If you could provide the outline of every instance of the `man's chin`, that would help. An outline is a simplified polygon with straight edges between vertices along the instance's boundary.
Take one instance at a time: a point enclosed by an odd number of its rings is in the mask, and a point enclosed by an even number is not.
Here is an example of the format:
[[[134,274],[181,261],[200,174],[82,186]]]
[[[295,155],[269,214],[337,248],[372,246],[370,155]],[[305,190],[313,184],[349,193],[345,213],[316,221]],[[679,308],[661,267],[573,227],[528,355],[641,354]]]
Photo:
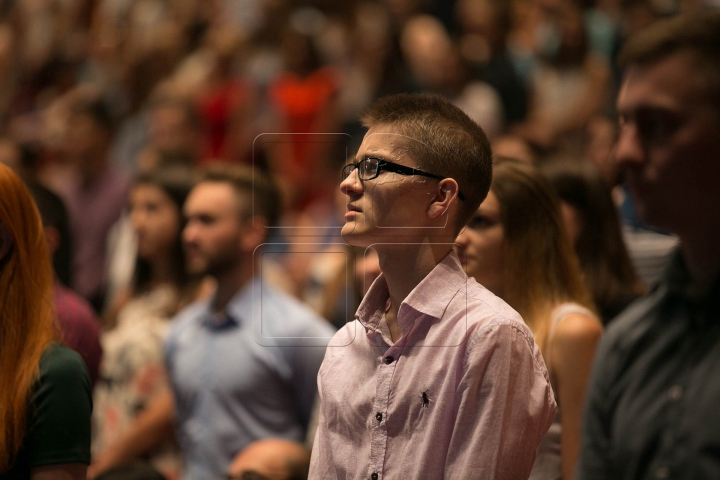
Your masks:
[[[193,276],[197,276],[201,277],[208,274],[207,269],[207,265],[203,262],[204,263],[196,262],[186,262],[186,269],[189,274]]]
[[[348,245],[362,247],[368,247],[372,242],[366,240],[367,235],[362,232],[358,231],[355,223],[346,223],[343,227],[341,231],[341,235],[343,239]]]

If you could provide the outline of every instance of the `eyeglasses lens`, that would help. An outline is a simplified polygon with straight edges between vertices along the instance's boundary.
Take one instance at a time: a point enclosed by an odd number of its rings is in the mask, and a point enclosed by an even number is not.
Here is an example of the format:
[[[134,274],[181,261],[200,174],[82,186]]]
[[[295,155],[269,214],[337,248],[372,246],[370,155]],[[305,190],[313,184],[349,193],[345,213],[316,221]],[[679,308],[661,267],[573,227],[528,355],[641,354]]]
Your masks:
[[[363,180],[368,180],[372,179],[376,177],[378,173],[378,160],[374,158],[366,158],[361,162],[360,167],[360,178]]]
[[[342,171],[342,179],[345,180],[357,167],[360,180],[370,180],[378,176],[378,167],[379,163],[377,159],[371,158],[366,158],[355,164],[349,164],[344,167]]]

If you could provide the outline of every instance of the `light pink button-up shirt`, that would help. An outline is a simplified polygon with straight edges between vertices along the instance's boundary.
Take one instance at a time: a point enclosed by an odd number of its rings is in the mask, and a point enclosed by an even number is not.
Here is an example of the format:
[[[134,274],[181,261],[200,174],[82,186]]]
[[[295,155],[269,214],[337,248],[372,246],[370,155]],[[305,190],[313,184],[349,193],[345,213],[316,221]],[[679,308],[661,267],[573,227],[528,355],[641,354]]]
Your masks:
[[[529,330],[518,314],[500,299],[465,274],[455,254],[451,253],[412,291],[400,306],[397,320],[403,336],[393,345],[383,313],[389,296],[386,282],[382,274],[373,284],[359,308],[355,320],[340,330],[330,343],[318,376],[321,406],[310,471],[310,479],[528,479],[539,444],[552,422],[556,406],[544,362]]]

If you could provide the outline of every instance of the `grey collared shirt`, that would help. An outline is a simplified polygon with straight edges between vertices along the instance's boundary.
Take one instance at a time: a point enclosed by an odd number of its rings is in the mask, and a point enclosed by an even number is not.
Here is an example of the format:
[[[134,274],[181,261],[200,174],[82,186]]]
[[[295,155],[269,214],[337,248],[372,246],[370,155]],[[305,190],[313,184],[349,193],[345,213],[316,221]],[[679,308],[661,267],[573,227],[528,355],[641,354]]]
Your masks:
[[[581,440],[581,453],[576,477],[583,480],[678,479],[720,479],[720,278],[716,279],[714,289],[702,300],[694,300],[687,292],[689,277],[678,251],[673,259],[663,280],[654,291],[634,304],[611,324],[600,343],[588,388]]]
[[[166,361],[176,403],[176,429],[186,464],[185,478],[195,480],[216,480],[223,477],[233,457],[248,444],[259,439],[271,437],[298,440],[303,439],[316,394],[316,376],[323,357],[326,343],[335,331],[328,323],[295,299],[262,284],[258,278],[239,291],[228,305],[225,314],[218,318],[211,313],[210,302],[195,303],[177,315],[166,342]]]

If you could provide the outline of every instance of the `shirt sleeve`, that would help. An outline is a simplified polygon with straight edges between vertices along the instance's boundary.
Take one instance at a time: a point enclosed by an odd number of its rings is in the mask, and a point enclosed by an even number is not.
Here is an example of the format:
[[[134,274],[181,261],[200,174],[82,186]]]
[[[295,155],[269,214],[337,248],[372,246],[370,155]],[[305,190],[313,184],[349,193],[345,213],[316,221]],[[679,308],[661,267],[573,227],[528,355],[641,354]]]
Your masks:
[[[318,390],[318,421],[317,428],[311,450],[311,461],[310,465],[309,478],[314,479],[331,478],[337,474],[332,468],[335,463],[332,457],[332,449],[329,444],[326,419],[325,413],[323,408],[325,404],[323,401],[322,383],[318,374],[317,384]]]
[[[318,390],[318,373],[326,351],[326,347],[310,346],[295,346],[293,350],[293,356],[291,363],[293,370],[292,380],[299,420],[304,430],[308,428],[313,409],[317,398]],[[305,335],[311,337],[318,337],[331,338],[334,332],[329,325],[317,324],[306,330]]]
[[[585,402],[581,432],[581,449],[577,467],[575,473],[577,478],[582,480],[605,479],[617,478],[611,470],[611,464],[609,455],[611,439],[611,415],[608,410],[609,386],[609,355],[612,350],[610,343],[611,336],[606,334],[601,338],[588,385]]]
[[[85,362],[89,372],[92,386],[94,386],[99,377],[99,366],[102,356],[102,347],[100,341],[100,323],[89,304],[75,293],[57,284],[55,290],[55,306],[64,344],[71,349],[79,353]]]
[[[529,331],[511,321],[500,319],[480,330],[470,338],[464,366],[456,393],[457,416],[446,462],[445,478],[492,478],[496,480],[528,478],[537,454],[539,443],[552,423],[556,407],[545,365]]]
[[[33,467],[66,463],[90,463],[90,425],[92,409],[90,378],[83,360],[77,353],[64,346],[57,345],[51,347],[43,356],[40,363],[40,374],[39,381],[31,399],[27,438],[29,465]]]

